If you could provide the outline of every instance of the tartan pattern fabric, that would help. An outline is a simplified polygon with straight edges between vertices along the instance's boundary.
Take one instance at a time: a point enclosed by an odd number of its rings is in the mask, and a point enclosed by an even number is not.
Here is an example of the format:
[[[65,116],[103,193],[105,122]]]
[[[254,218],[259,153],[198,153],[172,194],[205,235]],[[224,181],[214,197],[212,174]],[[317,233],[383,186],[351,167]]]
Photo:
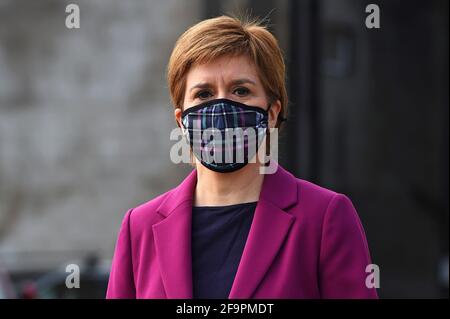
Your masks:
[[[226,99],[217,99],[189,108],[183,112],[182,119],[182,123],[185,130],[185,136],[195,156],[207,167],[217,171],[232,171],[245,165],[256,153],[260,145],[264,138],[268,124],[268,112],[259,107],[250,106],[234,101]]]

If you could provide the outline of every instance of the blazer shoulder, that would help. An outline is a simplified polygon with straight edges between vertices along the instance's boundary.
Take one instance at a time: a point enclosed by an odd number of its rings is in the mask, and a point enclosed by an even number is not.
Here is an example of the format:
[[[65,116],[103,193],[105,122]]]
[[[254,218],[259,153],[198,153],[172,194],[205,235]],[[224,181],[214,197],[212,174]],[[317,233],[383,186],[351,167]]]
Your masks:
[[[307,218],[321,223],[322,224],[328,211],[332,215],[338,215],[343,219],[358,219],[359,217],[351,199],[347,195],[329,189],[308,181],[300,179],[298,179],[298,195],[299,201],[297,206]]]
[[[299,196],[300,200],[305,200],[323,202],[325,201],[328,202],[340,193],[316,184],[312,182],[305,180],[297,178]]]
[[[157,211],[162,202],[172,193],[174,189],[172,189],[164,193],[163,193],[148,201],[140,204],[129,210],[130,214],[130,223],[132,228],[140,227],[140,225],[146,225],[153,224],[161,220]]]
[[[321,223],[326,212],[330,207],[334,200],[344,197],[347,198],[345,195],[309,181],[297,178],[298,201],[294,213],[296,212],[303,215],[308,220],[314,221]]]

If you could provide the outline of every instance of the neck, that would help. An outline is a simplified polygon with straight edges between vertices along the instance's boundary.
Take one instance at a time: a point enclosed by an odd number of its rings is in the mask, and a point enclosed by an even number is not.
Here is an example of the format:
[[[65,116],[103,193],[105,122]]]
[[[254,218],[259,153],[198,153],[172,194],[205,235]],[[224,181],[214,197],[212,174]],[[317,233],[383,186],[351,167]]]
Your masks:
[[[259,173],[259,165],[256,163],[250,163],[235,172],[225,173],[219,173],[208,169],[201,164],[197,162],[197,183],[194,198],[194,205],[199,206],[221,206],[258,201],[260,191],[263,183],[264,175]]]

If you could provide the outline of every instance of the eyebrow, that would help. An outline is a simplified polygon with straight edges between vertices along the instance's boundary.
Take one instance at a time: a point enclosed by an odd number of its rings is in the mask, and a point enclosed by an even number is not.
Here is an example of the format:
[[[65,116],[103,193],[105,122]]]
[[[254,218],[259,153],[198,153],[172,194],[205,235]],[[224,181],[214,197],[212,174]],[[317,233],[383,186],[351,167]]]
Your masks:
[[[234,80],[229,84],[234,85],[249,84],[256,85],[256,82],[247,78],[242,78]],[[212,87],[211,86],[209,83],[205,82],[200,82],[202,83],[198,83],[190,88],[189,91],[191,91],[194,89],[198,88],[203,89]]]

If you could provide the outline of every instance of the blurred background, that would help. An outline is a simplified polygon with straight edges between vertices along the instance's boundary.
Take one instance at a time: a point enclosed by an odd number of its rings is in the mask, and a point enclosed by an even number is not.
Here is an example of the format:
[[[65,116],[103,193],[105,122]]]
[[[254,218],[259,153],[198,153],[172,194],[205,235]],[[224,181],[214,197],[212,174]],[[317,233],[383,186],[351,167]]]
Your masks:
[[[280,162],[297,176],[350,196],[363,222],[374,262],[381,270],[380,298],[448,298],[449,163],[448,34],[449,2],[445,0],[219,0],[152,0],[122,1],[0,0],[0,298],[104,298],[110,264],[120,223],[127,210],[176,186],[191,168],[172,164],[169,158],[169,133],[175,126],[165,76],[165,68],[176,39],[190,26],[203,19],[226,13],[249,13],[261,17],[269,15],[270,29],[278,38],[286,58],[290,105],[289,121],[281,135]],[[79,264],[81,272],[81,289],[67,289],[65,266],[72,263]],[[381,8],[381,29],[367,29],[365,8],[371,2]],[[71,3],[78,4],[81,16],[79,29],[67,29],[65,7]]]

